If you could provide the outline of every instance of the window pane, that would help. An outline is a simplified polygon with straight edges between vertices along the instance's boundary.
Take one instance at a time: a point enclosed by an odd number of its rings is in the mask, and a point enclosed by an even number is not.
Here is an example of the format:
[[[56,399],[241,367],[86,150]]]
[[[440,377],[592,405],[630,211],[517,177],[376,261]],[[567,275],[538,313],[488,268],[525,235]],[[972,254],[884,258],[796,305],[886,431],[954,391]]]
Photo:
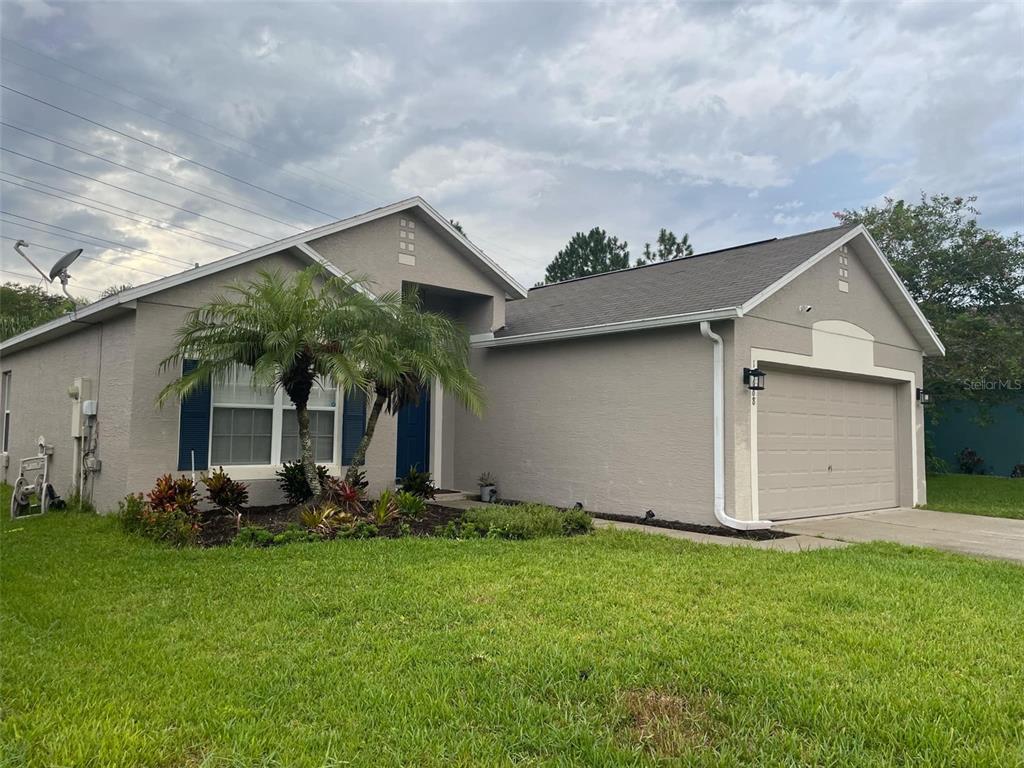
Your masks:
[[[223,382],[214,382],[212,389],[212,398],[214,403],[248,404],[261,404],[272,405],[274,401],[274,392],[270,389],[253,389],[251,382],[251,369],[243,366],[238,366],[227,374]]]
[[[230,438],[226,436],[219,436],[215,435],[212,440],[211,455],[211,463],[215,465],[231,464],[230,455]]]
[[[271,457],[271,447],[272,439],[270,435],[254,437],[252,444],[252,457],[249,463],[256,464],[269,464]]]
[[[334,458],[333,444],[334,440],[334,411],[309,411],[310,430],[314,451],[314,461],[321,463],[331,463]],[[282,461],[293,461],[299,458],[298,422],[294,409],[287,409],[283,411],[281,454]]]
[[[337,399],[337,389],[333,382],[317,378],[310,393],[308,404],[309,408],[335,408]]]
[[[216,464],[269,464],[271,458],[270,451],[273,411],[268,408],[251,409],[215,407],[213,411],[213,436],[211,448],[211,463]]]

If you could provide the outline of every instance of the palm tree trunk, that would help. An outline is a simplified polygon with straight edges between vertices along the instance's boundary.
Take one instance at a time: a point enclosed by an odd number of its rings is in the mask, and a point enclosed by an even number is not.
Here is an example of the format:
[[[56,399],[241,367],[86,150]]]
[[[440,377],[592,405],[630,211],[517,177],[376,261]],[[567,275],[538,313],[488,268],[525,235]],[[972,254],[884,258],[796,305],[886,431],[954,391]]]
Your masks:
[[[296,414],[298,426],[298,434],[300,446],[300,454],[304,472],[314,500],[318,499],[321,493],[321,487],[314,459],[310,428],[309,413],[306,404],[300,405],[296,404]]]
[[[367,421],[363,436],[354,454],[346,474],[346,482],[353,486],[357,481],[359,469],[365,462],[365,456],[372,439],[379,416],[386,402],[386,396],[377,394]]]

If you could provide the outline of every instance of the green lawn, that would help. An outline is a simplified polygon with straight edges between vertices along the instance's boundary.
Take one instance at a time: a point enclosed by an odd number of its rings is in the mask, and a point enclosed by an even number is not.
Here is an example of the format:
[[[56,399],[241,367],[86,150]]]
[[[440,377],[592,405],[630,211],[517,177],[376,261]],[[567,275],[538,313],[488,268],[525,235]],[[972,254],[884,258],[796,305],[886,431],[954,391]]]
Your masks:
[[[0,766],[266,766],[631,765],[929,765],[1014,766],[1024,761],[1024,567],[880,544],[796,554],[692,544],[651,535],[602,532],[588,537],[526,541],[407,539],[298,544],[272,549],[172,550],[124,535],[113,519],[60,513],[0,524],[2,611],[0,630]]]
[[[929,475],[927,481],[927,492],[928,502],[925,506],[929,509],[960,513],[1009,518],[1024,519],[1024,479],[971,475],[950,474],[946,475]]]

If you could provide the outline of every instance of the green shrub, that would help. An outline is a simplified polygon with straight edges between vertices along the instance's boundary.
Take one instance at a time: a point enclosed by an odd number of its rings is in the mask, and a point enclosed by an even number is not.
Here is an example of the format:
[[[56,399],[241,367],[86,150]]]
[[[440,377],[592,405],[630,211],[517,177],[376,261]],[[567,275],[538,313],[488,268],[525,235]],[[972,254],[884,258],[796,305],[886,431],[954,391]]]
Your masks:
[[[436,488],[429,473],[419,471],[414,468],[410,468],[409,472],[399,480],[399,490],[403,492],[408,492],[425,499],[434,499],[436,495]]]
[[[385,489],[371,506],[368,512],[370,522],[378,528],[384,527],[397,517],[399,510],[396,500],[396,495],[393,491]]]
[[[202,482],[206,488],[208,501],[216,507],[238,513],[248,504],[248,494],[247,485],[239,481],[232,480],[221,466],[215,472],[202,476]]]
[[[424,516],[426,509],[426,501],[422,498],[412,493],[405,491],[401,491],[395,495],[395,502],[400,516],[406,520],[418,520]]]
[[[275,473],[278,479],[278,484],[290,504],[297,505],[303,503],[313,496],[300,461],[284,462],[281,468]],[[328,477],[327,468],[321,465],[317,465],[316,470],[319,479],[322,485]]]
[[[512,506],[479,507],[468,510],[461,521],[452,521],[437,530],[437,534],[451,538],[468,538],[481,537],[523,540],[527,539],[576,535],[590,532],[593,526],[590,516],[583,510],[562,510],[542,504],[520,504]]]
[[[241,529],[231,544],[241,547],[257,547],[262,548],[282,545],[290,543],[316,541],[319,537],[299,526],[294,524],[276,534],[260,526],[246,526]]]
[[[350,524],[339,529],[337,535],[340,538],[362,539],[375,538],[379,533],[379,528],[366,520],[356,520]]]
[[[353,516],[336,505],[326,503],[301,510],[300,518],[302,525],[311,532],[323,538],[332,538],[340,529],[351,525],[354,520]]]
[[[198,498],[194,484],[185,476],[175,479],[168,474],[159,478],[154,488],[145,498],[140,494],[130,494],[119,502],[119,518],[124,529],[131,533],[176,546],[184,546],[196,543],[201,526],[198,509]]]

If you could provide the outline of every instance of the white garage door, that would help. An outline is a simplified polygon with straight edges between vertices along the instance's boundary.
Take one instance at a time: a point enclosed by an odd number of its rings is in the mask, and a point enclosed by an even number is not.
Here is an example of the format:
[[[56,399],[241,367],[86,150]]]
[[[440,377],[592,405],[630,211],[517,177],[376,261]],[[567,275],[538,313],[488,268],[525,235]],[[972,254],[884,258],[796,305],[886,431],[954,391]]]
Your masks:
[[[769,371],[765,390],[757,394],[758,512],[763,519],[780,519],[893,507],[897,505],[897,460],[895,426],[896,392],[894,385],[864,380],[802,374],[785,371]]]

